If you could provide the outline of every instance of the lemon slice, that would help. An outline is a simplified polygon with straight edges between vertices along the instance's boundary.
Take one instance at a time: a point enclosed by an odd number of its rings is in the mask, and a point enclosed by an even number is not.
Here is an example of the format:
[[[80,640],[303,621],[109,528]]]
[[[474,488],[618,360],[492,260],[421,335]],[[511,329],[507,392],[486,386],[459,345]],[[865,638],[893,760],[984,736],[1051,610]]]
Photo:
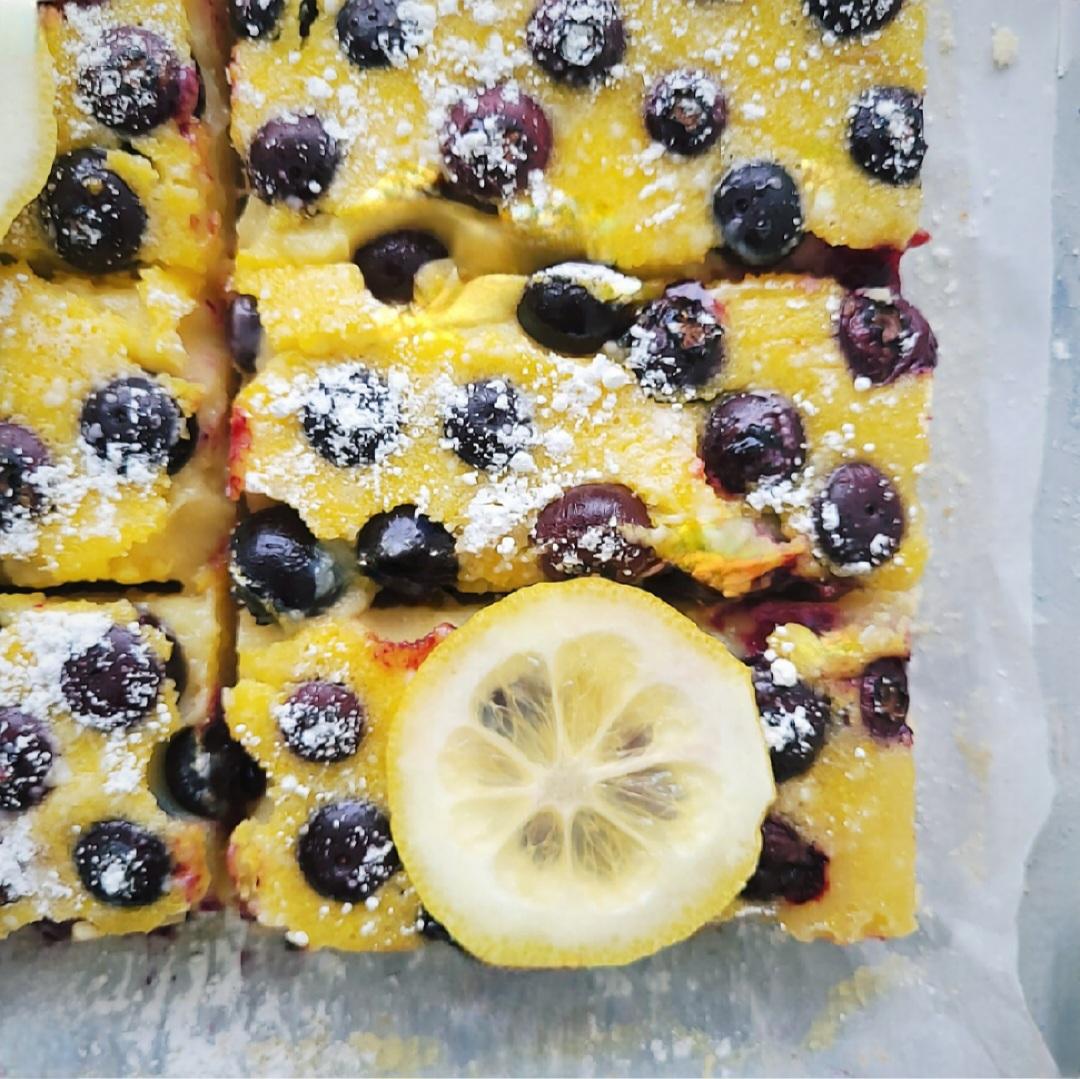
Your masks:
[[[424,905],[466,949],[487,962],[509,966],[581,966],[630,962],[686,937],[723,911],[754,870],[760,846],[760,825],[775,792],[748,671],[719,643],[656,598],[634,589],[595,578],[531,587],[484,609],[451,635],[418,670],[395,719],[387,758],[393,838]]]

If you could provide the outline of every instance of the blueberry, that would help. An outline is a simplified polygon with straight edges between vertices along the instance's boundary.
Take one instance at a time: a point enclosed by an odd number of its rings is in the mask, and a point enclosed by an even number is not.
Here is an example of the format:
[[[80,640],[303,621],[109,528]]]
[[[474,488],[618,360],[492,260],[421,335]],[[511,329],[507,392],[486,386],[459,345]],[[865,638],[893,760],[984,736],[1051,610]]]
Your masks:
[[[840,37],[868,34],[881,28],[895,17],[903,4],[903,0],[805,0],[804,6],[807,12],[815,18],[826,31]]]
[[[0,533],[17,521],[39,512],[43,508],[45,497],[40,481],[39,470],[48,465],[50,460],[48,451],[40,439],[28,428],[9,422],[0,422]]]
[[[290,749],[303,759],[317,763],[335,763],[353,756],[358,750],[364,732],[365,712],[355,694],[343,685],[320,681],[301,684],[289,697],[277,713],[278,724]]]
[[[236,35],[241,38],[256,39],[269,34],[275,27],[284,7],[285,0],[227,0],[228,11],[231,24]]]
[[[47,780],[55,758],[54,748],[43,724],[33,717],[10,707],[0,707],[0,811],[21,811],[41,802],[48,790]]]
[[[135,263],[148,223],[147,214],[138,197],[127,183],[105,165],[105,150],[89,148],[66,153],[55,161],[39,201],[39,210],[43,227],[50,243],[64,261],[76,270],[94,274],[130,268]]]
[[[910,703],[906,658],[888,657],[874,661],[865,668],[859,680],[860,712],[864,724],[873,735],[881,739],[911,746],[913,735],[907,721]]]
[[[381,375],[357,363],[324,368],[306,394],[300,413],[303,430],[309,442],[318,454],[339,468],[369,465],[381,459],[397,447],[400,430],[399,400]]]
[[[255,513],[236,526],[230,544],[230,571],[234,592],[260,624],[269,624],[281,617],[300,618],[315,614],[331,605],[339,596],[344,584],[341,572],[330,553],[318,542],[294,510],[285,506],[274,506]]]
[[[933,370],[937,364],[938,342],[926,319],[917,308],[896,294],[885,300],[863,292],[853,292],[846,295],[841,307],[838,329],[839,343],[854,377],[864,377],[877,386],[887,384],[906,374],[916,374]]]
[[[401,7],[410,8],[399,0],[347,0],[338,13],[336,25],[339,42],[348,59],[359,68],[399,66],[415,56],[423,39],[421,27],[415,18],[401,12]]]
[[[365,801],[349,800],[326,805],[313,813],[300,832],[297,848],[297,857],[301,871],[309,884],[319,895],[342,902],[360,902],[372,895],[400,869],[401,863],[390,834],[389,821],[375,806]]]
[[[744,898],[760,902],[782,900],[794,904],[803,904],[819,898],[827,887],[828,856],[816,846],[803,839],[791,825],[771,815],[762,824],[763,845],[757,868],[742,892]]]
[[[421,909],[417,922],[420,935],[429,941],[457,946],[446,928],[426,910]]]
[[[86,890],[102,902],[113,906],[136,907],[149,905],[162,896],[172,871],[172,863],[167,849],[162,840],[142,827],[127,820],[114,819],[96,822],[85,830],[75,845],[73,855],[76,870]]]
[[[543,346],[563,354],[581,356],[595,354],[607,342],[616,338],[628,328],[634,317],[633,307],[627,302],[603,294],[613,290],[618,298],[620,287],[633,281],[603,266],[584,263],[563,263],[533,274],[528,281],[517,309],[517,318],[525,333]]]
[[[81,415],[81,436],[99,457],[109,462],[122,474],[127,474],[134,464],[152,468],[167,465],[169,473],[175,473],[190,459],[197,441],[196,419],[184,415],[176,401],[158,382],[144,376],[131,376],[116,380],[91,393],[84,402]]]
[[[660,568],[661,564],[653,550],[628,534],[628,529],[650,529],[652,525],[647,508],[640,498],[624,485],[595,483],[574,487],[546,506],[539,515],[533,533],[543,574],[550,580],[564,580],[581,576],[596,575],[624,583],[636,583]]]
[[[164,669],[167,678],[173,682],[178,699],[182,697],[188,684],[188,666],[181,644],[170,628],[144,606],[140,605],[138,621],[140,625],[153,627],[163,634],[171,646],[171,652]]]
[[[444,170],[451,195],[468,201],[489,202],[509,198],[526,187],[531,173],[545,169],[551,153],[553,134],[547,117],[539,103],[514,87],[499,86],[465,97],[451,108],[441,141]]]
[[[788,399],[776,393],[763,391],[752,391],[728,396],[713,407],[706,421],[700,450],[707,478],[730,495],[741,495],[757,484],[788,480],[804,464],[806,448],[804,429],[799,413]]]
[[[396,595],[409,599],[423,599],[438,589],[451,587],[456,583],[459,568],[454,538],[444,525],[431,520],[414,506],[405,505],[372,517],[359,532],[357,539],[357,561],[361,572]]]
[[[842,465],[830,475],[824,491],[815,504],[816,536],[827,557],[837,566],[852,568],[878,567],[893,558],[901,543],[905,529],[903,506],[900,496],[891,482],[872,465],[860,462]]]
[[[851,110],[848,146],[853,159],[866,173],[891,185],[909,184],[919,177],[927,150],[924,132],[923,104],[921,95],[901,87],[876,87],[864,92]]]
[[[736,258],[751,266],[769,266],[779,261],[796,247],[803,235],[804,217],[800,193],[795,181],[783,167],[775,163],[760,161],[735,167],[725,175],[715,193],[713,207],[726,247]]]
[[[169,795],[182,810],[200,818],[229,824],[238,821],[265,792],[265,777],[260,768],[239,743],[232,739],[224,723],[217,720],[201,731],[190,727],[183,728],[172,737],[166,748],[164,759],[164,779]]]
[[[126,135],[139,136],[175,116],[181,96],[182,66],[175,52],[161,35],[140,27],[120,26],[106,31],[91,53],[91,59],[78,73],[78,87],[99,122]]]
[[[248,172],[256,193],[264,202],[282,201],[305,205],[316,201],[328,188],[334,179],[340,159],[340,149],[336,140],[329,135],[320,119],[313,115],[269,119],[256,133],[249,149]]]
[[[414,298],[415,278],[421,267],[430,262],[447,258],[449,254],[444,244],[431,233],[406,229],[383,234],[362,246],[355,252],[353,260],[361,270],[367,288],[382,303],[410,303]]]
[[[555,79],[573,86],[585,86],[602,79],[622,60],[626,49],[626,35],[622,16],[616,0],[540,0],[529,21],[526,33],[527,44],[537,63]]]
[[[716,303],[708,291],[699,284],[688,283],[668,288],[664,295],[646,306],[620,342],[627,364],[649,396],[666,401],[692,399],[718,375],[725,361],[724,331]]]
[[[725,127],[727,112],[724,94],[715,79],[700,70],[681,70],[668,73],[654,83],[646,98],[644,115],[646,127],[652,139],[674,153],[691,156],[703,153],[716,143]]]
[[[775,781],[779,783],[804,773],[811,767],[822,748],[831,714],[829,702],[804,682],[796,680],[790,684],[779,682],[773,665],[763,658],[755,661],[752,667],[752,675],[757,705],[770,754]]]
[[[319,15],[319,0],[300,0],[298,8],[298,31],[301,39],[307,39],[310,34],[311,29]]]
[[[490,378],[472,382],[456,389],[444,415],[444,434],[459,457],[474,468],[494,471],[507,467],[517,453],[525,450],[535,436],[528,402],[508,379]]]
[[[226,309],[225,328],[227,342],[233,362],[242,372],[249,373],[254,372],[263,338],[263,329],[255,297],[247,294],[239,294],[231,296]]]

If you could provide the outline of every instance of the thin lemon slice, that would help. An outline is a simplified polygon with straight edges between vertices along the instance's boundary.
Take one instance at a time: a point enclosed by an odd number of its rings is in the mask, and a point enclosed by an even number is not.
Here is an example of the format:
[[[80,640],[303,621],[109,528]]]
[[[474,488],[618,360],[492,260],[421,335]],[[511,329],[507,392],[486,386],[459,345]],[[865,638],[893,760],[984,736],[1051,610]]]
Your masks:
[[[531,587],[486,608],[449,637],[424,663],[404,696],[391,733],[388,762],[392,828],[401,857],[427,909],[472,953],[491,963],[510,966],[579,966],[630,962],[686,937],[725,908],[753,872],[760,848],[760,825],[775,792],[747,669],[720,644],[662,602],[638,590],[596,579]]]

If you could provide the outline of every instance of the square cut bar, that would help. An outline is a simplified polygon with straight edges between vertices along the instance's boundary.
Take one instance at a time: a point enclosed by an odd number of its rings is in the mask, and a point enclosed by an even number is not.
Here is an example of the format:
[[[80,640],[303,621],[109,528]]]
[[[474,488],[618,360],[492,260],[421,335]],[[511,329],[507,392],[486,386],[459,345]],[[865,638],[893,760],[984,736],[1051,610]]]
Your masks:
[[[804,0],[758,0],[742,3],[685,0],[468,0],[369,5],[333,0],[313,8],[303,3],[270,4],[246,25],[232,61],[232,138],[255,191],[240,222],[241,259],[266,264],[343,260],[378,234],[405,227],[430,230],[440,237],[467,274],[526,271],[555,256],[587,257],[635,272],[662,273],[701,263],[712,249],[726,247],[752,261],[777,262],[803,233],[835,247],[903,250],[916,234],[921,192],[924,8],[921,0],[846,5],[894,14],[880,26],[844,16],[815,16]],[[781,167],[764,185],[785,191],[794,233],[776,227],[772,241],[751,238],[747,253],[734,230],[721,229],[712,205],[720,181],[752,162]]]

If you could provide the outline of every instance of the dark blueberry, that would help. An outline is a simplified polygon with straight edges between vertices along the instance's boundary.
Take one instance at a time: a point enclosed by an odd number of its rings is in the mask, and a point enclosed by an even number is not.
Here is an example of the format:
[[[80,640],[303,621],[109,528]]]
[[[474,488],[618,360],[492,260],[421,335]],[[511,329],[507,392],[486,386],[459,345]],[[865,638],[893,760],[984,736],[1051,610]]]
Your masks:
[[[421,267],[430,262],[447,258],[449,253],[444,244],[431,233],[407,229],[384,234],[363,245],[354,253],[354,261],[362,272],[366,286],[377,299],[384,303],[410,303],[414,297],[415,278]]]
[[[635,323],[619,342],[625,352],[625,361],[649,396],[662,400],[681,400],[693,397],[719,373],[725,361],[724,331],[716,303],[708,291],[699,284],[687,283],[669,288],[660,298],[649,303],[640,313]]]
[[[839,37],[867,34],[880,29],[894,18],[903,4],[903,0],[805,0],[805,8],[809,14],[816,18],[825,30]]]
[[[256,39],[269,34],[275,27],[284,7],[285,0],[227,0],[230,21],[237,37]]]
[[[102,638],[82,651],[71,655],[61,668],[61,690],[75,720],[99,730],[108,731],[138,723],[153,711],[158,701],[165,677],[164,666],[155,652],[134,632],[125,626],[113,625]]]
[[[298,27],[300,39],[306,39],[310,34],[311,29],[319,15],[319,0],[300,0],[298,11]]]
[[[528,46],[537,63],[555,79],[576,86],[584,86],[601,79],[622,60],[626,49],[626,33],[617,0],[540,0],[529,21],[526,34]]]
[[[876,87],[863,93],[851,111],[849,131],[849,150],[854,161],[868,174],[889,184],[900,185],[911,183],[920,175],[927,148],[924,132],[923,103],[921,95],[902,87]]]
[[[297,857],[301,871],[311,887],[322,896],[343,902],[359,903],[372,895],[400,869],[401,863],[391,837],[389,823],[384,815],[371,803],[364,801],[343,801],[325,806],[313,813],[300,832],[297,848]]]
[[[399,401],[381,375],[361,365],[351,364],[324,369],[307,393],[300,411],[300,417],[306,437],[318,454],[338,467],[349,467],[375,463],[396,447],[400,428]]]
[[[752,266],[769,266],[779,261],[796,247],[803,235],[804,217],[799,189],[791,175],[779,164],[758,161],[736,167],[726,174],[715,192],[713,210],[728,251],[743,262]]]
[[[185,416],[172,396],[157,382],[144,376],[131,376],[116,380],[91,393],[84,403],[81,416],[81,432],[84,439],[101,458],[109,462],[124,475],[135,462],[149,468],[167,465],[170,473],[178,471],[190,458],[197,440],[197,428],[194,418]]]
[[[169,627],[164,624],[161,619],[140,604],[138,621],[140,625],[153,627],[163,634],[171,646],[170,656],[165,665],[165,676],[173,682],[178,699],[184,695],[188,681],[188,665],[181,644]]]
[[[841,466],[832,473],[822,494],[815,503],[815,520],[817,537],[827,557],[840,567],[877,567],[890,560],[897,552],[905,531],[904,512],[900,496],[891,482],[873,466],[865,463],[849,463]]]
[[[283,201],[307,204],[316,201],[332,183],[340,160],[340,151],[337,141],[329,135],[320,119],[312,114],[296,117],[271,119],[256,132],[249,149],[248,168],[251,182],[258,196],[265,202]]]
[[[844,298],[840,313],[838,335],[840,344],[853,376],[866,378],[876,385],[885,385],[908,373],[918,374],[935,369],[938,355],[938,342],[926,319],[917,308],[897,295],[882,299],[860,292],[851,292]]]
[[[233,361],[240,370],[246,373],[254,372],[263,337],[263,329],[255,297],[247,294],[238,294],[231,297],[227,305],[225,324],[227,342]]]
[[[644,118],[647,129],[653,139],[674,153],[690,156],[702,153],[717,142],[726,124],[726,100],[718,83],[710,76],[699,70],[681,70],[666,74],[656,81],[646,97]]]
[[[760,902],[780,900],[795,904],[807,903],[820,897],[826,889],[828,858],[819,848],[805,840],[787,823],[770,815],[762,824],[763,845],[757,868],[742,892],[744,898]]]
[[[432,520],[412,506],[405,505],[372,517],[360,531],[357,538],[357,559],[360,571],[380,585],[397,595],[409,599],[422,599],[438,589],[452,587],[456,582],[459,568],[454,538],[444,525]]]
[[[47,792],[47,778],[54,761],[54,749],[44,726],[40,721],[14,708],[0,708],[0,810],[11,811],[24,810],[42,801]]]
[[[889,657],[874,661],[863,671],[859,683],[861,717],[865,726],[877,737],[886,740],[899,742],[911,746],[913,734],[907,723],[910,701],[908,686],[907,660],[895,657]]]
[[[73,855],[75,866],[84,886],[95,897],[110,906],[137,907],[150,904],[162,896],[172,871],[171,858],[162,840],[142,827],[126,820],[115,819],[97,822],[86,829],[75,845]]]
[[[135,263],[148,222],[147,214],[138,197],[128,184],[105,165],[106,155],[102,149],[91,148],[74,151],[57,158],[39,200],[40,217],[49,242],[61,257],[76,270],[95,274],[129,268]]]
[[[337,599],[343,587],[343,577],[333,557],[315,538],[294,510],[285,506],[274,506],[255,513],[241,522],[234,530],[230,545],[230,573],[235,594],[261,624],[273,623],[280,617],[300,618],[315,614],[329,606]]]
[[[763,658],[753,662],[752,673],[756,701],[770,754],[775,781],[781,782],[804,773],[810,768],[823,746],[831,711],[828,700],[817,693],[806,683],[796,680],[789,684],[778,682],[775,666]],[[792,664],[778,659],[777,664],[784,663],[793,671]]]
[[[472,382],[456,389],[444,415],[444,434],[459,457],[468,464],[478,469],[495,470],[507,467],[514,456],[531,442],[534,434],[528,402],[508,379],[491,378]]]
[[[39,482],[38,470],[49,464],[50,459],[46,447],[32,431],[20,425],[8,422],[0,422],[0,531],[9,528],[16,520],[39,512],[43,507],[44,493]]]
[[[553,137],[548,117],[537,102],[514,87],[498,86],[464,98],[452,107],[440,142],[450,194],[469,201],[489,202],[509,198],[526,187],[531,173],[545,169],[550,156]]]
[[[402,64],[416,55],[423,37],[420,25],[415,18],[401,14],[400,7],[410,7],[399,0],[347,0],[338,13],[336,24],[338,38],[343,50],[353,64],[360,68],[383,67]]]
[[[232,740],[224,723],[217,721],[201,731],[187,726],[176,733],[166,747],[164,762],[165,783],[172,800],[183,810],[200,818],[229,823],[239,820],[265,791],[265,777],[259,767],[238,742]]]
[[[806,442],[803,425],[798,411],[787,398],[773,392],[753,391],[728,396],[713,407],[706,421],[700,449],[707,478],[729,494],[741,495],[760,482],[775,482],[791,478],[805,461]]]
[[[661,564],[652,549],[626,534],[628,529],[650,529],[652,525],[647,508],[640,498],[624,485],[596,483],[574,487],[544,508],[539,515],[533,532],[542,571],[549,580],[563,580],[583,576],[595,575],[625,583],[635,583],[659,569]]]
[[[318,763],[333,763],[349,758],[357,752],[364,732],[365,712],[355,694],[343,685],[328,682],[314,681],[302,684],[289,697],[277,714],[279,726],[290,749],[303,759]]]
[[[78,84],[81,94],[85,96],[96,119],[104,125],[128,135],[144,134],[175,115],[180,101],[183,68],[175,52],[161,35],[140,27],[120,26],[106,31],[91,53],[91,60],[79,71]]]
[[[634,310],[630,303],[599,296],[622,276],[604,266],[579,263],[564,263],[531,275],[517,309],[517,318],[524,332],[544,347],[569,355],[591,355],[624,332],[633,321]]]
[[[455,942],[445,927],[426,910],[421,908],[417,923],[420,935],[429,941],[457,946]]]

